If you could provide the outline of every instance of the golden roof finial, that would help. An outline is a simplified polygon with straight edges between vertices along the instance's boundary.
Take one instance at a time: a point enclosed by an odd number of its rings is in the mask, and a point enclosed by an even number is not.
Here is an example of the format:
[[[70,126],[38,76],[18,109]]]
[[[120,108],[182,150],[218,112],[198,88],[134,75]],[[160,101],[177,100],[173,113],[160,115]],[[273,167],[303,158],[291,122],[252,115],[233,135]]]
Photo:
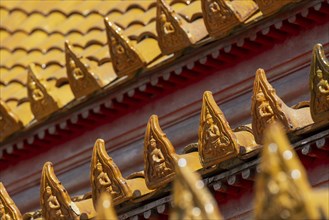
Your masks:
[[[27,81],[27,90],[28,96],[30,103],[31,110],[35,118],[38,120],[44,119],[54,112],[56,112],[59,108],[59,103],[56,101],[54,99],[46,88],[36,76],[37,72],[34,64],[30,64],[28,68]]]
[[[278,120],[288,129],[293,128],[293,124],[289,117],[287,112],[288,108],[280,98],[276,94],[275,90],[268,81],[266,77],[264,69],[257,69],[253,88],[252,105],[251,109],[252,121],[252,127],[255,137],[256,143],[262,143],[263,139],[263,133],[266,127],[270,124],[277,120]]]
[[[197,173],[193,173],[188,167],[187,161],[183,158],[180,158],[175,166],[176,174],[175,180],[173,186],[173,200],[174,206],[171,212],[169,219],[173,220],[182,219],[214,219],[219,220],[223,219],[218,209],[215,201],[212,197],[204,183],[200,177]]]
[[[310,104],[311,110],[311,114],[314,121],[320,121],[329,120],[329,82],[328,84],[329,78],[329,62],[325,55],[324,50],[321,44],[316,44],[313,49],[313,55],[311,64],[310,77],[310,84],[311,100]]]
[[[113,161],[111,157],[107,154],[104,140],[98,139],[94,146],[93,153],[91,161],[90,174],[90,178],[92,189],[92,197],[95,208],[97,203],[97,202],[101,194],[104,192],[110,193],[113,200],[114,204],[118,204],[129,199],[132,195],[132,191],[127,183],[126,179],[123,178],[119,169]]]
[[[19,119],[10,109],[6,104],[7,103],[3,102],[0,98],[0,142],[4,140],[7,137],[17,131],[23,128],[23,124],[22,123]]]
[[[0,184],[0,219],[7,220],[22,220],[22,216],[19,210],[12,199],[11,199],[4,186],[1,181]]]
[[[201,113],[199,129],[198,136],[199,134],[199,140],[198,147],[201,161],[204,167],[208,167],[219,163],[230,158],[238,156],[239,151],[239,147],[237,143],[236,138],[227,121],[226,120],[224,115],[216,103],[213,97],[211,92],[206,91],[203,96],[202,106]]]
[[[256,142],[261,144],[263,140],[263,133],[265,129],[268,125],[273,123],[274,121],[278,121],[283,124],[284,127],[287,132],[291,132],[309,125],[313,123],[311,116],[309,107],[302,107],[295,109],[288,107],[277,95],[275,90],[268,81],[266,77],[265,71],[262,69],[257,69],[255,78],[254,82],[251,111],[252,119],[252,127]]]
[[[157,10],[156,23],[156,27],[158,38],[158,43],[161,50],[163,54],[168,55],[179,51],[191,45],[192,43],[192,37],[188,30],[187,31],[186,23],[183,18],[179,15],[163,0],[157,0]]]
[[[144,142],[144,171],[146,184],[149,189],[155,189],[165,185],[173,180],[174,176],[175,176],[174,165],[176,158],[175,150],[171,143],[164,133],[161,129],[159,123],[157,115],[152,115],[149,120],[147,125]],[[150,141],[152,139],[155,141]]]
[[[260,167],[261,171],[256,180],[255,219],[320,219],[324,212],[329,210],[325,207],[328,203],[328,198],[313,197],[310,186],[307,179],[307,175],[295,152],[289,145],[289,143],[281,124],[273,123],[266,131],[264,142],[264,146],[262,154]]]
[[[252,0],[236,1],[238,0],[233,1],[219,0],[202,0],[201,2],[204,21],[210,36],[215,37],[223,37],[229,34],[237,26],[244,22],[258,10],[258,6]]]
[[[52,163],[47,161],[44,165],[42,172],[40,188],[40,203],[42,210],[42,215],[44,219],[51,220],[78,219],[80,212],[79,208],[76,205],[71,199],[68,193],[64,187],[61,183],[57,178],[54,172]]]
[[[137,71],[146,66],[145,60],[132,44],[127,37],[122,34],[121,29],[114,24],[110,22],[108,18],[105,18],[104,21],[107,35],[109,50],[111,56],[112,62],[113,67],[116,73],[120,77],[126,75],[129,77],[133,77]]]
[[[98,90],[102,87],[102,83],[100,79],[92,72],[89,69],[81,60],[83,58],[78,58],[74,52],[73,51],[72,47],[69,42],[70,41],[65,41],[65,50],[66,66],[66,70],[69,83],[72,91],[75,97],[78,98],[86,96]]]

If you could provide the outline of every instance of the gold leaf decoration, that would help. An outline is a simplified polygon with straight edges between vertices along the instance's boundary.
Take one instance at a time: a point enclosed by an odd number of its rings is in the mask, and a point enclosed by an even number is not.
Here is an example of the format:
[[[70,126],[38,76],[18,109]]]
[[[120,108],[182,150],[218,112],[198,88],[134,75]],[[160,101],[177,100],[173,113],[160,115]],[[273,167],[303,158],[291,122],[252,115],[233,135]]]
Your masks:
[[[190,38],[192,37],[190,33],[184,27],[185,21],[163,0],[157,0],[157,6],[156,27],[157,33],[159,46],[163,54],[168,55],[174,53],[183,49],[191,45],[192,43]]]
[[[212,166],[226,160],[237,156],[239,152],[239,147],[237,143],[236,138],[227,121],[226,120],[224,115],[216,103],[213,97],[211,92],[206,91],[203,96],[201,115],[200,120],[199,133],[199,141],[198,148],[201,161],[204,167]]]
[[[329,199],[324,197],[314,197],[307,179],[307,175],[296,154],[290,146],[284,131],[278,123],[270,125],[266,132],[264,142],[264,146],[262,154],[260,167],[261,171],[256,180],[256,188],[255,219],[320,219],[329,208],[324,207],[328,204]]]
[[[119,77],[126,75],[129,77],[133,77],[138,70],[146,66],[144,59],[138,51],[134,47],[127,37],[123,36],[121,29],[114,24],[109,21],[107,17],[104,20],[107,34],[108,42],[109,49],[112,60],[113,67],[115,71]]]
[[[310,84],[311,100],[310,104],[311,108],[311,114],[314,121],[318,121],[329,120],[329,82],[328,84],[329,78],[329,62],[325,55],[324,50],[321,44],[314,45],[311,67],[310,76]]]
[[[92,189],[92,196],[94,205],[96,208],[96,204],[100,196],[104,192],[109,193],[113,199],[114,204],[118,204],[128,199],[132,196],[132,192],[125,179],[123,178],[119,169],[114,162],[111,157],[109,157],[106,151],[105,144],[104,140],[98,139],[94,145],[93,154],[91,161],[91,169],[90,178]]]
[[[30,102],[31,110],[35,118],[38,120],[44,119],[54,112],[55,112],[59,109],[58,104],[54,99],[49,93],[46,88],[42,83],[42,80],[39,80],[36,76],[37,72],[34,64],[30,64],[28,68],[27,86],[27,90],[28,96]]]
[[[22,216],[19,210],[12,199],[11,199],[4,186],[1,181],[0,184],[0,219],[3,220],[22,220]]]
[[[83,58],[79,59],[74,53],[72,47],[68,41],[66,41],[65,44],[66,72],[67,71],[68,80],[70,84],[71,89],[73,93],[76,98],[80,98],[88,95],[98,90],[102,87],[102,83],[100,79],[93,73],[89,70],[88,66],[87,66],[80,60]]]
[[[43,168],[42,173],[40,188],[40,203],[42,210],[42,216],[47,220],[75,220],[79,219],[80,211],[75,204],[71,199],[68,193],[64,187],[61,183],[57,178],[54,172],[52,163],[50,162],[45,163]]]
[[[174,148],[169,140],[161,129],[159,123],[157,115],[152,115],[149,120],[147,125],[144,142],[144,171],[146,184],[149,189],[155,189],[165,185],[173,180],[175,176],[174,163],[177,157],[176,156]]]
[[[0,98],[0,125],[1,123],[0,130],[0,141],[3,141],[6,137],[23,128],[23,124],[22,123],[18,118],[10,109],[6,104],[7,103],[3,102]]]

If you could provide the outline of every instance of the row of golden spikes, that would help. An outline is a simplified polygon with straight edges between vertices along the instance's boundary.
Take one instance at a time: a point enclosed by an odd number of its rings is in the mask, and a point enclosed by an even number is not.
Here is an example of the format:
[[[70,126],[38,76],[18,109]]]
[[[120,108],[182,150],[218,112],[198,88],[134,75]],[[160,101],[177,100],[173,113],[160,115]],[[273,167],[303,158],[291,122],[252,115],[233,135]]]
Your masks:
[[[221,163],[229,159],[236,157],[242,160],[253,156],[259,150],[258,139],[262,140],[265,127],[275,121],[280,121],[287,132],[292,132],[305,126],[313,126],[317,125],[324,126],[328,125],[328,93],[329,89],[328,82],[329,74],[326,61],[311,64],[311,107],[305,107],[305,103],[293,109],[287,107],[275,93],[275,91],[269,83],[263,70],[259,69],[256,74],[252,107],[253,118],[252,131],[249,126],[241,126],[235,132],[231,129],[223,114],[214,100],[210,92],[204,92],[200,121],[198,148],[189,150],[186,154],[177,155],[172,144],[160,128],[157,116],[151,116],[146,129],[144,144],[144,172],[136,173],[124,180],[119,169],[108,155],[103,140],[97,140],[94,148],[91,165],[91,181],[92,189],[91,198],[86,197],[80,201],[73,202],[68,194],[55,175],[51,163],[46,163],[44,167],[41,182],[41,200],[43,216],[47,219],[52,219],[53,209],[57,210],[54,218],[65,216],[77,216],[82,213],[89,213],[89,217],[93,215],[93,208],[104,191],[110,192],[115,205],[128,201],[137,203],[150,198],[160,191],[177,176],[175,165],[180,159],[185,160],[192,171],[198,171],[202,174],[213,171],[220,167]],[[49,207],[49,200],[58,206]],[[313,123],[311,115],[314,120],[318,123]]]
[[[257,143],[261,143],[261,131],[263,127],[262,123],[254,123],[260,121],[257,117],[267,117],[266,112],[257,113],[255,104],[265,97],[268,101],[270,106],[266,111],[274,111],[277,117],[285,126],[289,132],[305,124],[309,124],[311,120],[305,120],[301,117],[306,108],[303,108],[296,115],[300,117],[295,118],[296,109],[291,109],[286,106],[279,97],[275,96],[275,91],[267,81],[265,76],[260,69],[256,75],[256,79],[254,85],[253,108],[252,107],[253,124],[252,122],[255,138]],[[310,74],[310,86],[311,98],[310,102],[312,119],[316,122],[323,120],[329,117],[328,108],[328,100],[326,96],[328,88],[329,63],[325,55],[322,45],[318,44],[314,46]],[[28,74],[28,84],[35,86],[32,88],[28,87],[28,95],[30,102],[32,112],[36,119],[41,120],[48,116],[59,109],[58,104],[38,79],[34,73],[35,71],[32,65]],[[3,101],[0,100],[0,121],[2,125],[0,128],[0,141],[15,132],[23,128],[23,124],[6,105]],[[67,71],[69,80],[72,80],[71,87],[77,98],[95,91],[95,81],[86,80],[92,78],[90,74],[83,80],[74,81],[74,72],[79,70],[69,69],[73,66],[69,66]],[[72,60],[78,64],[80,70],[86,71],[83,64],[78,62],[77,58],[71,50],[69,45],[66,44],[67,63],[71,63]],[[256,94],[258,90],[263,91],[262,94]],[[307,118],[309,118],[309,113],[306,112]],[[305,103],[304,107],[309,104]],[[82,94],[78,95],[79,91]],[[42,97],[40,99],[35,97]],[[303,105],[298,106],[303,107]]]
[[[180,155],[176,154],[174,147],[161,128],[156,115],[151,116],[147,125],[144,142],[144,171],[130,175],[127,179],[123,178],[119,169],[108,155],[103,140],[96,141],[91,162],[91,170],[90,179],[92,187],[91,200],[95,208],[100,196],[103,192],[110,192],[115,205],[127,202],[138,203],[154,197],[170,183],[176,179],[178,174],[175,164],[180,161],[185,161],[190,170],[197,171],[201,174],[211,173],[221,167],[222,163],[233,158],[238,158],[241,163],[257,154],[263,139],[264,129],[275,121],[281,122],[286,132],[291,133],[305,127],[318,129],[317,124],[323,127],[323,122],[328,125],[328,94],[322,92],[322,84],[328,83],[329,75],[323,68],[318,65],[314,69],[313,75],[311,75],[312,84],[311,105],[303,104],[298,105],[294,108],[290,108],[276,95],[275,91],[267,80],[264,70],[257,70],[254,84],[252,102],[252,129],[248,126],[240,126],[238,130],[232,130],[210,92],[205,92],[203,97],[198,136],[199,140],[197,149],[189,149],[187,153]],[[41,189],[45,189],[46,183],[57,182],[50,176],[41,182]],[[87,209],[84,213],[94,213]],[[46,171],[51,165],[47,164]],[[85,206],[79,209],[84,210]],[[47,210],[44,206],[42,210]],[[313,121],[312,115],[316,123]]]
[[[269,16],[283,7],[296,1],[297,0],[271,1],[256,0],[257,4],[252,0],[238,1],[212,0],[202,0],[201,3],[205,26],[212,38],[216,39],[224,37],[229,34],[239,26],[252,20],[259,10],[263,13],[263,16]],[[178,14],[163,0],[157,0],[157,7],[156,29],[158,34],[158,41],[162,54],[166,55],[178,52],[200,40],[200,34],[192,35],[193,31],[187,22]],[[110,22],[105,17],[105,24],[113,68],[119,77],[128,76],[128,78],[133,77],[138,70],[146,68],[147,64],[141,54],[133,45],[126,36],[123,35],[121,29],[114,24]],[[70,43],[65,41],[66,69],[69,83],[72,91],[76,99],[87,96],[94,92],[99,90],[104,86],[104,82],[94,73],[90,69],[90,67],[83,62],[83,57],[76,56]],[[53,97],[42,83],[42,79],[38,79],[38,74],[34,64],[31,64],[28,69],[27,91],[31,109],[35,119],[39,121],[46,118],[63,107],[61,103]],[[0,131],[0,141],[17,131],[23,129],[23,124],[1,99],[0,104],[1,121],[4,125]]]
[[[280,124],[275,123],[267,128],[266,134],[264,140],[264,146],[261,158],[260,171],[256,179],[256,191],[253,215],[254,219],[325,219],[329,218],[329,189],[313,191],[308,181],[306,172],[293,149],[289,146],[289,142]],[[171,209],[169,219],[173,220],[182,219],[218,219],[216,220],[224,219],[220,212],[214,199],[198,173],[192,172],[188,166],[187,162],[184,158],[180,158],[175,165],[177,176],[174,181],[173,190],[173,208]],[[96,219],[117,219],[112,199],[110,194],[103,192],[98,202]]]
[[[255,219],[327,219],[329,216],[329,202],[328,189],[313,191],[307,179],[307,175],[296,154],[293,149],[289,146],[289,142],[282,127],[279,123],[274,123],[267,128],[264,140],[264,147],[262,153],[260,165],[260,172],[256,178],[254,210],[253,215]],[[180,158],[174,164],[176,175],[173,186],[173,207],[170,211],[169,219],[223,219],[215,201],[208,190],[199,174],[192,171],[189,163],[185,158]],[[93,218],[101,220],[108,219],[114,220],[118,219],[114,207],[115,204],[112,199],[113,195],[105,191],[101,193],[96,205],[97,215],[94,210],[83,217],[78,215],[84,209],[86,212],[86,206],[93,205],[87,203],[78,205],[71,201],[61,183],[57,182],[57,191],[52,191],[53,189],[47,186],[46,191],[41,190],[44,194],[44,205],[50,206],[47,208],[43,207],[42,212],[42,217],[47,220],[51,219],[89,219]],[[21,220],[22,216],[2,184],[0,184],[0,219],[13,220]],[[43,170],[43,178],[48,178],[44,175],[54,175],[51,167],[48,163]],[[33,216],[29,214],[25,214],[23,219],[41,219],[41,216]],[[60,207],[66,204],[67,209]],[[51,172],[47,173],[49,167]]]

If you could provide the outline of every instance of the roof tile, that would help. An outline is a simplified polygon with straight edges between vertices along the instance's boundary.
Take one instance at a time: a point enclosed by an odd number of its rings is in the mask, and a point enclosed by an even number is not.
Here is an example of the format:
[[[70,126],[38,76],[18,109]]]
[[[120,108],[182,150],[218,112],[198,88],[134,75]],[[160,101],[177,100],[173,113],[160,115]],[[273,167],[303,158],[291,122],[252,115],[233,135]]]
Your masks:
[[[100,1],[11,1],[3,0],[0,5],[1,26],[0,31],[0,40],[1,44],[0,51],[1,91],[11,91],[14,87],[21,90],[8,95],[8,103],[15,108],[22,105],[27,105],[22,94],[26,94],[26,86],[27,68],[30,63],[35,63],[34,68],[39,71],[39,75],[44,79],[43,84],[49,88],[49,93],[57,100],[60,107],[73,100],[69,85],[69,80],[67,74],[71,74],[68,67],[71,59],[65,59],[65,53],[64,40],[70,40],[75,52],[71,54],[87,75],[92,75],[96,80],[98,89],[114,81],[119,76],[128,75],[133,77],[138,70],[153,68],[169,58],[166,54],[179,53],[184,49],[197,43],[208,35],[207,28],[211,36],[217,36],[217,32],[227,34],[230,30],[213,31],[208,27],[215,24],[222,20],[216,16],[212,18],[214,22],[210,25],[206,22],[207,30],[204,21],[210,20],[208,15],[203,18],[201,6],[210,1],[200,0],[161,0],[126,1],[122,0]],[[255,9],[253,0],[243,4],[249,4],[254,7],[242,7],[238,0],[228,2],[225,1],[225,5],[237,19],[231,25],[236,25],[247,16],[253,13]],[[158,9],[166,11],[166,22],[161,25],[160,13]],[[114,25],[111,30],[108,22],[116,24],[123,29],[119,31]],[[108,45],[114,35],[117,45]],[[107,32],[103,21],[104,17],[108,17]],[[171,26],[176,34],[164,33],[165,29],[170,32]],[[212,0],[215,2],[224,4],[223,0]],[[19,103],[14,104],[16,94]],[[63,99],[65,93],[69,95]],[[164,48],[168,45],[172,48]],[[71,79],[71,91],[73,88]]]

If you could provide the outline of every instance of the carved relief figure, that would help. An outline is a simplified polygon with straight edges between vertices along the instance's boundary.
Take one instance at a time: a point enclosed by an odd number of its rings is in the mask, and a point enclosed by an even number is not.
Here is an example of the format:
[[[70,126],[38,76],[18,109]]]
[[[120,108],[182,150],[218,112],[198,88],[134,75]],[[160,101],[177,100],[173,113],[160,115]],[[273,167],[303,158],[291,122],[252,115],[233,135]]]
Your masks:
[[[214,122],[213,118],[209,112],[209,108],[206,111],[206,119],[205,117],[206,123],[204,130],[205,136],[203,146],[204,144],[205,153],[210,154],[215,156],[215,155],[219,153],[223,154],[228,153],[230,149],[226,148],[225,147],[229,146],[230,142],[228,138],[222,133],[218,127]]]
[[[324,112],[329,110],[329,85],[328,81],[323,78],[323,73],[321,69],[317,69],[316,74],[316,75],[318,82],[316,85],[316,91],[315,91],[317,99],[315,103],[316,104],[316,108],[320,111],[318,112]]]
[[[212,0],[208,0],[209,6],[210,11],[213,13],[219,12],[220,10],[220,8],[217,2]]]
[[[151,134],[151,138],[149,142],[149,151],[150,151],[149,155],[150,165],[151,163],[150,169],[151,177],[155,178],[159,178],[168,174],[172,171],[171,170],[167,165],[164,157],[162,152],[161,151],[157,146],[156,140],[154,139],[152,135]]]
[[[97,174],[96,175],[96,184],[98,191],[99,195],[103,192],[105,191],[109,193],[111,193],[111,195],[115,197],[115,196],[119,194],[118,187],[114,184],[113,184],[108,175],[108,174],[103,171],[103,168],[101,163],[99,161],[96,166],[96,170]]]
[[[72,61],[71,59],[69,64],[73,75],[76,80],[78,80],[84,78],[84,73],[79,69],[81,68],[78,68],[73,60]]]
[[[5,212],[5,208],[1,200],[0,201],[0,220],[12,220],[12,218],[9,214]]]
[[[163,29],[163,32],[166,34],[174,33],[175,31],[175,30],[172,24],[167,19],[167,17],[164,12],[161,12],[160,19]]]
[[[232,13],[228,8],[222,1],[214,0],[207,0],[207,4],[205,10],[206,8],[207,14],[206,12],[207,17],[207,21],[211,23],[211,25],[217,28],[221,27],[227,20],[228,17],[231,17]]]
[[[52,190],[50,186],[47,186],[45,191],[45,195],[44,200],[46,203],[46,208],[48,216],[45,217],[50,220],[62,219],[64,220],[65,218],[60,208],[61,208],[56,196],[53,195]]]
[[[111,37],[111,45],[114,57],[116,58],[112,61],[116,63],[116,65],[117,69],[122,70],[126,68],[127,68],[127,64],[135,62],[133,61],[130,55],[124,48],[117,40],[115,37]]]
[[[35,101],[39,101],[43,99],[44,97],[44,96],[42,92],[38,87],[37,89],[36,82],[33,81],[29,83],[29,87],[32,91],[32,97]]]
[[[58,109],[58,105],[57,104],[47,91],[47,90],[42,83],[36,76],[37,70],[36,72],[35,66],[34,64],[30,64],[28,68],[28,79],[27,79],[28,97],[31,105],[31,109],[34,116],[37,120],[41,119],[49,115]]]
[[[125,51],[122,45],[120,45],[114,37],[111,37],[111,43],[113,50],[115,54],[116,55],[118,56],[124,54]]]
[[[266,126],[276,120],[273,110],[270,105],[268,101],[266,99],[263,92],[260,89],[256,96],[256,117],[260,119],[258,120],[257,121],[258,125],[258,129],[257,129],[261,134],[263,130],[264,130]]]
[[[128,75],[130,77],[134,76],[137,70],[145,66],[145,62],[144,59],[138,51],[126,36],[122,32],[120,28],[114,24],[110,22],[108,18],[105,18],[105,23],[107,35],[109,50],[112,60],[113,67],[118,76]]]
[[[209,8],[209,12],[210,12],[214,14],[216,14],[216,16],[217,16],[221,19],[223,20],[218,20],[218,22],[223,22],[225,21],[222,21],[226,19],[226,15],[230,12],[229,11],[226,6],[225,8],[223,5],[219,5],[218,2],[217,2],[213,0],[208,0]],[[207,15],[210,16],[212,15]]]

